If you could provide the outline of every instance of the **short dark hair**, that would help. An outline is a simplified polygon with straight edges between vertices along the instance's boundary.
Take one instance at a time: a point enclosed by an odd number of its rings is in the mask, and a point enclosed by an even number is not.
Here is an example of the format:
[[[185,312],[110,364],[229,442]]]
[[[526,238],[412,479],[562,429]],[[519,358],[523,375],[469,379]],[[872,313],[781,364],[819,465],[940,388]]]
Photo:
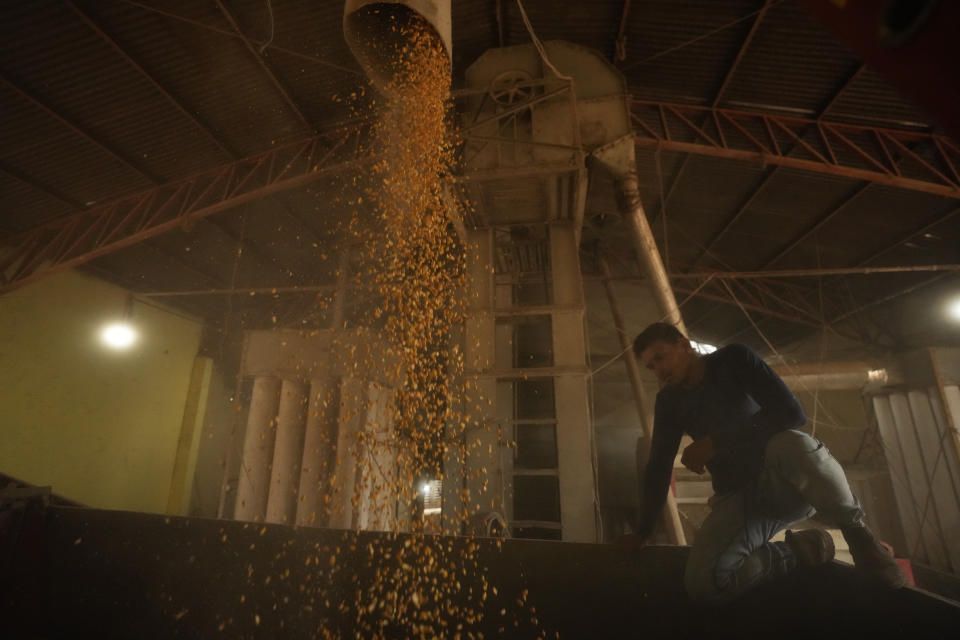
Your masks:
[[[663,322],[656,322],[645,328],[635,339],[633,346],[634,354],[639,357],[643,351],[655,342],[661,341],[667,343],[688,342],[688,340],[674,325]]]

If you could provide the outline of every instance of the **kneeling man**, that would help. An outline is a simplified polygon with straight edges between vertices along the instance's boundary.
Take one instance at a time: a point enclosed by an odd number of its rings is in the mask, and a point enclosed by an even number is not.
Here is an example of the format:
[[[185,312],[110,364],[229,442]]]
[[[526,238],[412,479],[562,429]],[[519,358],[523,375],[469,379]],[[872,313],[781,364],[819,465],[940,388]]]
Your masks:
[[[786,542],[769,542],[777,532],[816,513],[842,530],[857,568],[889,587],[903,587],[906,579],[889,552],[864,525],[861,505],[851,492],[843,470],[822,443],[798,429],[807,422],[801,406],[785,384],[752,350],[734,343],[705,356],[694,351],[688,339],[670,324],[654,323],[637,336],[633,352],[663,385],[656,399],[654,429],[636,535],[644,545],[665,502],[675,457],[684,432],[694,439],[684,450],[681,463],[698,474],[710,470],[715,494],[709,501],[711,511],[697,534],[684,575],[689,596],[699,602],[723,603],[762,583],[799,569],[832,560],[835,546],[827,532],[815,529],[786,533]]]

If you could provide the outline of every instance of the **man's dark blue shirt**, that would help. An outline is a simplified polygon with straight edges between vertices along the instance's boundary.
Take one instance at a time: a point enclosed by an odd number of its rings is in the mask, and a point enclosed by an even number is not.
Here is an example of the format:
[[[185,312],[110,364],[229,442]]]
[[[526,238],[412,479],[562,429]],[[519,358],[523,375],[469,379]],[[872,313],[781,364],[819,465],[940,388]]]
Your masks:
[[[649,460],[646,467],[637,532],[646,537],[651,533],[657,516],[662,509],[670,482],[674,461],[684,432],[696,440],[709,435],[713,440],[715,455],[706,465],[711,474],[714,491],[719,494],[735,491],[746,485],[761,470],[766,442],[776,432],[805,425],[806,417],[796,398],[774,371],[747,346],[732,344],[703,357],[705,361],[704,375],[698,384],[688,390],[676,384],[664,387],[656,397],[654,428]]]

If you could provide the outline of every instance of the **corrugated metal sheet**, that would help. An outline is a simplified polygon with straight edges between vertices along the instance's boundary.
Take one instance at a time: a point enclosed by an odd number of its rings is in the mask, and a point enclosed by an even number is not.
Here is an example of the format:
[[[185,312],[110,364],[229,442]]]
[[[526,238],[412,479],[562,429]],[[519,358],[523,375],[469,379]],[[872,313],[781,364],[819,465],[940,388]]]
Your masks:
[[[33,187],[4,173],[0,172],[0,191],[3,195],[4,214],[2,224],[6,232],[11,232],[26,229],[61,215],[70,213],[73,209],[55,199],[40,192]]]
[[[876,126],[897,128],[902,127],[912,127],[927,128],[931,121],[921,109],[903,99],[894,88],[870,68],[865,68],[843,92],[829,112],[830,119],[842,121],[860,122]]]
[[[489,48],[498,46],[498,29],[496,19],[496,0],[458,0],[452,4],[452,24],[454,86],[463,86],[463,71]]]
[[[265,149],[275,140],[307,134],[307,128],[301,124],[249,52],[220,13],[204,17],[201,22],[221,31],[202,27],[126,4],[118,4],[107,8],[97,7],[104,27],[120,41],[130,54],[176,96],[233,149],[241,156]],[[157,93],[152,99],[172,111],[174,107]],[[222,154],[207,166],[225,162]],[[168,10],[182,16],[180,6]],[[209,140],[200,133],[201,140]]]
[[[799,3],[784,2],[773,5],[767,12],[750,45],[747,49],[724,97],[723,103],[734,105],[772,105],[782,109],[792,109],[811,114],[818,113],[842,84],[856,60],[846,47],[837,41],[819,25]]]
[[[172,179],[201,169],[216,161],[208,142],[197,134],[197,128],[184,116],[170,108],[151,85],[64,5],[58,2],[47,11],[34,13],[25,23],[4,22],[5,35],[0,60],[5,72],[20,80],[25,89],[66,118],[116,150],[146,175],[161,181]],[[34,29],[42,29],[47,25],[71,25],[55,39],[37,38]],[[163,140],[176,139],[179,151],[172,154]],[[33,21],[42,15],[43,22],[38,25]]]
[[[264,58],[279,80],[291,91],[297,104],[314,127],[344,120],[351,117],[349,97],[351,93],[361,94],[361,88],[366,89],[367,80],[347,48],[342,31],[343,2],[301,2],[297,3],[273,4],[274,27],[272,44],[264,50]],[[261,0],[245,0],[231,5],[246,34],[264,42],[268,39],[270,31],[266,6]],[[307,53],[316,60],[311,60],[289,54],[284,49]],[[369,101],[360,99],[355,104],[362,109]]]
[[[627,58],[621,65],[636,96],[641,98],[691,103],[711,103],[724,77],[751,25],[752,18],[740,20],[758,8],[758,3],[744,0],[682,2],[661,1],[633,2],[628,22],[627,43]],[[726,23],[732,26],[703,37]]]
[[[873,396],[872,405],[891,471],[891,478],[907,543],[906,555],[920,560],[942,571],[960,573],[960,478],[960,463],[955,450],[944,442],[949,438],[950,419],[945,413],[945,409],[953,413],[960,409],[960,387],[947,384],[940,395],[936,389],[914,389]]]
[[[568,40],[597,50],[608,58],[612,55],[616,31],[622,10],[622,0],[597,0],[589,2],[580,2],[576,0],[561,0],[556,2],[544,3],[524,2],[524,7],[534,32],[541,41],[556,39]],[[503,1],[505,44],[510,45],[529,43],[531,39],[518,8],[514,2]]]
[[[858,184],[851,180],[781,168],[776,171],[725,236],[717,244],[716,251],[722,255],[741,255],[737,263],[741,268],[752,269],[760,267],[824,214],[836,207]],[[741,247],[751,247],[749,252],[742,251]],[[778,262],[774,268],[783,268],[783,264]]]

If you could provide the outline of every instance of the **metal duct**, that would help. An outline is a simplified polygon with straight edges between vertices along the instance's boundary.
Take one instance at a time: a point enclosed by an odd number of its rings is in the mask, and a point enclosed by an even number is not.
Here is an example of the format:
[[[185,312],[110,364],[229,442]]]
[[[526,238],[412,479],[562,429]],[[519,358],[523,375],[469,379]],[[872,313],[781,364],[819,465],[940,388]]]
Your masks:
[[[390,80],[395,74],[399,51],[406,42],[396,27],[410,25],[420,20],[431,26],[446,51],[448,58],[452,55],[452,25],[450,0],[405,0],[401,2],[379,2],[375,0],[346,0],[344,11],[344,36],[350,50],[373,82],[380,90],[384,90]]]
[[[772,367],[788,386],[796,392],[823,390],[861,390],[881,387],[891,380],[890,372],[885,367],[865,361],[825,361],[821,362],[773,365]]]
[[[684,335],[688,335],[665,268],[647,219],[640,196],[636,167],[633,132],[593,151],[591,158],[595,164],[603,168],[612,175],[616,182],[618,202],[625,220],[628,224],[640,267],[647,278],[659,309],[665,321],[677,327]]]

